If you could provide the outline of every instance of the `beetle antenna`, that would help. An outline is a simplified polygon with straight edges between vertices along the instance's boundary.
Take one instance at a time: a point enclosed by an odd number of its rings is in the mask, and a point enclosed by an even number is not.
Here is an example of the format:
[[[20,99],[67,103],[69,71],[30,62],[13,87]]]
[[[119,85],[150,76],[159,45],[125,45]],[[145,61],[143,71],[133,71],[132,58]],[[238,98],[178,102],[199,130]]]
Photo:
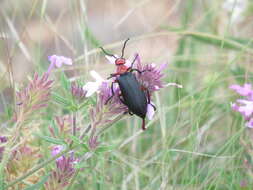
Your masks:
[[[112,54],[110,54],[103,49],[105,48],[100,47],[100,48],[103,52],[104,54],[115,58],[116,59],[118,58],[114,55]]]
[[[131,39],[128,38],[124,43],[122,50],[122,53],[121,58],[123,58],[124,54],[124,49],[125,51],[126,43]]]

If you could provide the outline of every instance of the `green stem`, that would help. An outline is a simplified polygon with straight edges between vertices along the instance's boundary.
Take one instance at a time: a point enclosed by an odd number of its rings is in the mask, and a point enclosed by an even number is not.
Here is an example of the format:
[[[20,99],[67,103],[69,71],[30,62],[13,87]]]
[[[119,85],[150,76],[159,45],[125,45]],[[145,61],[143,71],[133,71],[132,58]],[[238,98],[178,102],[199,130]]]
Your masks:
[[[214,40],[219,42],[223,42],[231,46],[232,47],[246,51],[248,53],[253,54],[253,49],[248,47],[249,46],[244,45],[233,40],[231,40],[222,36],[215,35],[201,32],[189,31],[179,31],[181,32],[176,32],[176,33],[181,35],[190,36],[205,40]]]
[[[72,117],[72,123],[73,121],[72,126],[72,132],[73,136],[76,136],[76,112],[73,112]]]

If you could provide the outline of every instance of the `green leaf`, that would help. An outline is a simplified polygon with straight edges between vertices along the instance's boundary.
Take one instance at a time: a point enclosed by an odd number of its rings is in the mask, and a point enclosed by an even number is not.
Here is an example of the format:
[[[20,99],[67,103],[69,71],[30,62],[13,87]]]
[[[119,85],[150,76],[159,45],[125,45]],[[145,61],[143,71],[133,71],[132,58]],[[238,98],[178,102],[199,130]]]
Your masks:
[[[69,136],[74,143],[77,144],[81,144],[82,143],[78,137],[71,135],[69,135]]]
[[[83,168],[88,167],[88,166],[87,162],[79,162],[75,164],[74,167],[74,168],[78,169],[82,169]]]
[[[53,96],[54,101],[61,105],[64,105],[62,106],[66,107],[70,106],[71,102],[68,100],[64,98],[56,93],[52,93],[52,98]]]
[[[98,153],[106,152],[111,151],[114,149],[115,149],[115,145],[110,145],[112,146],[101,146],[97,148],[95,152]]]
[[[93,34],[90,29],[86,26],[84,33],[87,40],[89,40],[90,43],[95,47],[99,47],[102,45],[100,43]]]
[[[62,80],[60,80],[62,85],[65,90],[69,91],[70,89],[70,82],[66,75],[64,75],[66,74],[62,72],[61,75],[60,79]]]
[[[213,34],[197,32],[183,31],[184,32],[179,32],[179,34],[183,34],[184,35],[189,36],[204,43],[205,43],[213,45],[224,48],[238,50],[244,50],[250,53],[253,53],[253,49],[248,46],[249,44],[244,45],[246,44],[241,43],[238,41],[232,40],[232,38],[227,38],[222,36],[218,36]]]
[[[88,146],[86,144],[82,143],[81,145],[82,147],[84,152],[88,152],[89,150]]]
[[[189,31],[176,31],[177,34],[182,35],[185,37],[191,37],[196,40],[200,41],[207,44],[216,46],[224,48],[237,50],[242,51],[242,50],[247,52],[251,54],[253,54],[252,42],[253,40],[252,39],[248,40],[244,39],[244,40],[233,37],[228,37],[220,36],[213,34],[201,32]],[[162,27],[169,31],[174,32],[174,31],[167,27]]]
[[[247,77],[252,83],[253,81],[253,74],[251,72],[247,72],[244,68],[239,66],[240,65],[237,65],[231,68],[231,72],[234,76],[236,81],[240,83],[241,84],[245,82],[245,78],[246,74],[248,77]]]
[[[55,121],[54,119],[51,123],[53,124],[51,125],[56,136],[59,137],[60,136],[59,129],[56,125],[57,125]]]
[[[23,190],[37,190],[41,188],[42,188],[42,187],[47,180],[50,175],[51,174],[46,174],[48,175],[43,176],[41,180],[37,183],[26,188]]]
[[[65,140],[59,139],[57,139],[52,137],[46,136],[39,134],[34,134],[39,137],[45,141],[50,143],[53,144],[64,145],[67,144],[63,141]]]

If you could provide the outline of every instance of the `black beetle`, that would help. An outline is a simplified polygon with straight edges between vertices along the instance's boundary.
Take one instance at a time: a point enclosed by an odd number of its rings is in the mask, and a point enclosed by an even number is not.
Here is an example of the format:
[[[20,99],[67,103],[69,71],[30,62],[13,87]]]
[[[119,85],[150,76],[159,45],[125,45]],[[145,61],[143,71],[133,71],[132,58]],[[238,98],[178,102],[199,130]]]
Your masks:
[[[132,68],[134,63],[138,56],[137,54],[130,66],[131,67],[127,67],[125,64],[126,62],[124,57],[123,59],[124,51],[127,41],[130,39],[127,39],[124,43],[122,50],[122,54],[120,58],[116,57],[112,54],[107,53],[101,46],[102,51],[107,55],[111,56],[115,58],[115,64],[117,67],[117,72],[111,75],[109,78],[116,77],[115,81],[113,82],[112,82],[111,86],[112,96],[108,98],[107,102],[106,100],[106,105],[110,99],[114,96],[113,85],[114,83],[118,83],[121,92],[121,96],[124,98],[119,97],[122,103],[127,106],[129,110],[129,114],[133,115],[134,114],[142,118],[142,129],[145,130],[145,120],[147,112],[147,108],[148,104],[152,105],[156,110],[155,106],[150,103],[150,95],[148,89],[146,89],[140,85],[135,76],[135,75],[131,72],[136,71],[140,74],[146,71],[146,70],[142,71],[135,69]]]

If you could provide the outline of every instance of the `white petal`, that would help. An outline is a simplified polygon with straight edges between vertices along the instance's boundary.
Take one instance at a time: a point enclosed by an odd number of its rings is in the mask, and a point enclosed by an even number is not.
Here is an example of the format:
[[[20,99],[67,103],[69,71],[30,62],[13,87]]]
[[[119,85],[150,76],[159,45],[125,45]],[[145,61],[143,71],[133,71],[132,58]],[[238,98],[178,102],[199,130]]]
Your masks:
[[[147,107],[147,116],[149,120],[152,120],[155,112],[154,107],[150,104],[148,104]]]
[[[100,82],[100,83],[105,80],[95,71],[93,70],[89,72],[91,73],[90,74],[95,80]]]
[[[101,83],[95,82],[88,82],[83,86],[83,90],[87,91],[86,97],[88,97],[92,95],[93,93],[97,92]]]
[[[64,57],[62,57],[64,64],[68,65],[72,65],[72,59]]]
[[[57,57],[55,57],[55,63],[56,67],[60,68],[62,65],[62,60]]]
[[[178,88],[183,88],[183,86],[179,84],[175,83],[168,83],[164,86],[168,87],[169,86],[174,86]]]

